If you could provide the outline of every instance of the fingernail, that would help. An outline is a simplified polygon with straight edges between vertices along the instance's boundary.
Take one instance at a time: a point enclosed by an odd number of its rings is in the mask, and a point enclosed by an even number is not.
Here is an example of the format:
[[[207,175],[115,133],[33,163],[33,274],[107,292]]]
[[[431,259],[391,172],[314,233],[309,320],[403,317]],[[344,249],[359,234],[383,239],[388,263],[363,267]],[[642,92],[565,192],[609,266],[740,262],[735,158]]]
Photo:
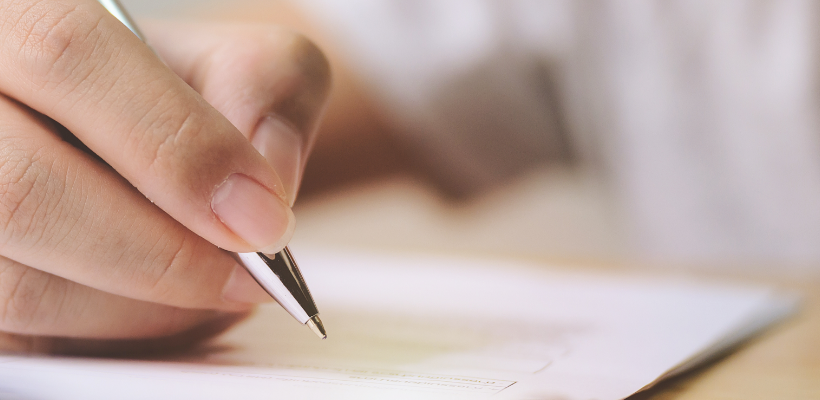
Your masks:
[[[295,225],[295,218],[291,209],[281,198],[272,193],[256,181],[242,174],[233,174],[216,190],[211,203],[212,210],[225,225],[257,250],[266,253],[277,253],[285,247],[292,237]]]
[[[231,302],[256,304],[269,302],[273,301],[272,297],[266,292],[259,285],[244,267],[237,265],[233,271],[223,290],[223,298],[227,301]]]
[[[292,205],[295,199],[302,172],[303,137],[289,124],[275,117],[266,117],[259,124],[252,138],[251,143],[266,159],[275,170],[281,179],[290,204]]]

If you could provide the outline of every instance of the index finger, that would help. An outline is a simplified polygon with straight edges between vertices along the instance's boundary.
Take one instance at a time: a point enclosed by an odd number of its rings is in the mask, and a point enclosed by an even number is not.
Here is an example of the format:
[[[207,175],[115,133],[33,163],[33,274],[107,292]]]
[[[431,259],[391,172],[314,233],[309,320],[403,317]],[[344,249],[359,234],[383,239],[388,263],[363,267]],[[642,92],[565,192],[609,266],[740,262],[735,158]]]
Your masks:
[[[213,243],[227,250],[277,252],[286,244],[293,232],[294,222],[281,181],[274,170],[233,125],[169,69],[132,33],[94,0],[19,0],[0,3],[0,90],[61,123],[154,203],[186,227]]]

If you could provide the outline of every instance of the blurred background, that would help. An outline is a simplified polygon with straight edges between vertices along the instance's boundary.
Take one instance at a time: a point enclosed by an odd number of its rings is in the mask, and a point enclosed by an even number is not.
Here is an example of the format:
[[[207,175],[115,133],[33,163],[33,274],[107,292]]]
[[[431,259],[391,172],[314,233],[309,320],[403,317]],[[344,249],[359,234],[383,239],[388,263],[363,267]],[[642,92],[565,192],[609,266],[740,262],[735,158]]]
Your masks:
[[[201,20],[280,24],[305,33],[329,54],[335,75],[334,92],[297,206],[296,244],[472,254],[587,263],[632,263],[663,268],[715,269],[756,274],[820,275],[820,125],[818,119],[818,64],[820,3],[796,0],[724,1],[667,1],[449,0],[123,0],[137,18]]]

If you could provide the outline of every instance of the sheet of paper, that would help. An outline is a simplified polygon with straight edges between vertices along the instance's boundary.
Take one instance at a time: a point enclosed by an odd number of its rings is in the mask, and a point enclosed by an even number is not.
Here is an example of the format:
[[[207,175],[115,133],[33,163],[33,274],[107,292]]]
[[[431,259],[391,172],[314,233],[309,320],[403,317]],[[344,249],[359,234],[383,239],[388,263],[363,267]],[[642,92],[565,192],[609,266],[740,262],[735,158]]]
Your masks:
[[[323,342],[275,305],[265,306],[251,319],[217,340],[205,350],[178,359],[157,361],[110,360],[44,357],[0,357],[0,398],[25,399],[237,399],[458,399],[622,399],[665,376],[736,342],[790,312],[795,303],[764,288],[727,287],[689,281],[610,276],[551,270],[544,267],[501,262],[409,256],[354,255],[297,249],[297,254],[330,336]]]

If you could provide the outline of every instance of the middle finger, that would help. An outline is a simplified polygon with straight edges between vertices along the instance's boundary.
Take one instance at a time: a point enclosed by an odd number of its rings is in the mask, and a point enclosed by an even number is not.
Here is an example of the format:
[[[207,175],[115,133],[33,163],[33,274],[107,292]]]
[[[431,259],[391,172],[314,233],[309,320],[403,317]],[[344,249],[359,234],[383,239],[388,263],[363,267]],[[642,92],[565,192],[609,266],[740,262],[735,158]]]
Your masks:
[[[20,104],[0,96],[0,227],[0,250],[2,254],[19,262],[81,284],[122,296],[181,307],[235,309],[248,308],[243,302],[265,301],[269,298],[231,256],[188,230],[151,203],[111,169],[57,138],[38,116]]]

